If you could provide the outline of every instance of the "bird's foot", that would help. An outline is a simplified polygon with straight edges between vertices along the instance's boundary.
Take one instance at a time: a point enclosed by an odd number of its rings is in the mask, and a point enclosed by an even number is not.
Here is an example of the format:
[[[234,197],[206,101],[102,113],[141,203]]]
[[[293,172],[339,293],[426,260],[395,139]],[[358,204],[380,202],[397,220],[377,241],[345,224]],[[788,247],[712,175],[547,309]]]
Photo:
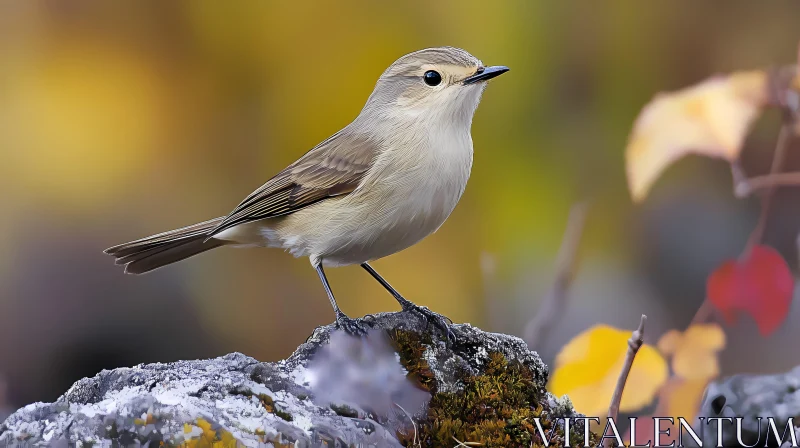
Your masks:
[[[350,335],[358,338],[366,336],[368,331],[368,327],[356,320],[350,318],[341,312],[336,318],[336,326]]]
[[[442,331],[446,335],[449,342],[455,342],[455,337],[450,328],[450,326],[453,322],[448,318],[431,310],[426,307],[417,305],[411,302],[406,300],[406,302],[401,304],[403,312],[413,312],[422,315],[427,321],[429,325],[433,325]]]

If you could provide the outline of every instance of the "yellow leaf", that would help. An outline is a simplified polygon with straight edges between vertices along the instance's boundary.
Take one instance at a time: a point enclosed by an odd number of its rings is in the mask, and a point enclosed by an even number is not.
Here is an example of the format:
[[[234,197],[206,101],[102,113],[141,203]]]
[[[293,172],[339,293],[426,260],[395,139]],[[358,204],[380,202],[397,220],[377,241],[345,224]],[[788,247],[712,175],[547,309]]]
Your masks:
[[[566,345],[556,357],[554,371],[548,386],[549,390],[556,395],[568,395],[579,412],[589,415],[603,415],[607,410],[628,349],[627,341],[633,332],[626,330],[621,330],[605,325],[597,325],[578,335]],[[642,345],[635,359],[622,398],[620,408],[623,412],[635,411],[649,404],[662,384],[667,380],[667,363],[653,346]]]
[[[627,174],[630,192],[635,201],[643,200],[654,182],[669,165],[687,154],[692,153],[733,161],[738,158],[742,144],[752,122],[759,114],[767,99],[767,77],[764,71],[737,72],[727,76],[718,76],[679,91],[658,95],[643,108],[633,127],[626,151]]]

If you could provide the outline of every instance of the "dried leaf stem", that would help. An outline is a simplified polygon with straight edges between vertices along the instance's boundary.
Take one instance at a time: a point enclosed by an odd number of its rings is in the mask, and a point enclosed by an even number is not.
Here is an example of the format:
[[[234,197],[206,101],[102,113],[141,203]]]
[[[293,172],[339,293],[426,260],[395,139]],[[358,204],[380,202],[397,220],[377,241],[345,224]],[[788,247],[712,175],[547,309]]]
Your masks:
[[[764,190],[761,199],[761,209],[758,222],[755,228],[751,234],[743,251],[742,258],[748,256],[752,248],[762,240],[774,194],[777,185],[766,182],[763,187]],[[798,174],[796,173],[780,173],[784,162],[789,144],[795,132],[791,123],[791,117],[785,114],[785,120],[780,130],[769,175],[761,177],[763,179],[778,176],[785,174]],[[758,178],[753,178],[742,183],[736,186],[737,193],[740,189],[740,185],[744,185],[752,191],[753,181]]]
[[[643,344],[644,332],[644,327],[647,319],[646,315],[642,314],[639,326],[632,334],[628,342],[628,348],[622,370],[618,378],[615,390],[613,394],[608,413],[608,417],[616,421],[619,413],[619,409],[626,382],[637,353]],[[612,446],[612,439],[605,439],[604,446],[607,448]]]

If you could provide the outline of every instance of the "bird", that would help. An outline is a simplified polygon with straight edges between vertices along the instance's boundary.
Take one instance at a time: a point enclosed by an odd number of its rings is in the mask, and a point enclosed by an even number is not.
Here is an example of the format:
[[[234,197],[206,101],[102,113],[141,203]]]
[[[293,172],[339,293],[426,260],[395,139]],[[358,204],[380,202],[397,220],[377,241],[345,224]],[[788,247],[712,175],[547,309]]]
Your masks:
[[[352,122],[317,145],[250,194],[227,215],[105,249],[128,274],[143,274],[221,246],[282,248],[296,257],[307,257],[316,271],[335,313],[337,327],[352,335],[363,336],[368,330],[363,323],[346,315],[338,305],[325,272],[326,267],[360,265],[398,301],[403,311],[417,312],[449,334],[449,319],[406,299],[371,266],[370,262],[396,253],[416,244],[439,229],[457,205],[466,187],[473,163],[472,120],[488,81],[510,70],[505,66],[487,66],[464,49],[443,46],[422,49],[400,57],[381,74],[361,111]]]

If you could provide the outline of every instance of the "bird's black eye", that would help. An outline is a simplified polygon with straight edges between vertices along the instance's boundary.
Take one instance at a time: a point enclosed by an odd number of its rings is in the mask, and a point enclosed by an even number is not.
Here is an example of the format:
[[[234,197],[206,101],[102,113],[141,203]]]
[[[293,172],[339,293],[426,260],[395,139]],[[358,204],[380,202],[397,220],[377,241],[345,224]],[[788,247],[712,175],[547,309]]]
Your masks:
[[[430,86],[435,86],[440,84],[442,80],[441,76],[438,72],[431,70],[424,72],[423,78],[425,83]]]

